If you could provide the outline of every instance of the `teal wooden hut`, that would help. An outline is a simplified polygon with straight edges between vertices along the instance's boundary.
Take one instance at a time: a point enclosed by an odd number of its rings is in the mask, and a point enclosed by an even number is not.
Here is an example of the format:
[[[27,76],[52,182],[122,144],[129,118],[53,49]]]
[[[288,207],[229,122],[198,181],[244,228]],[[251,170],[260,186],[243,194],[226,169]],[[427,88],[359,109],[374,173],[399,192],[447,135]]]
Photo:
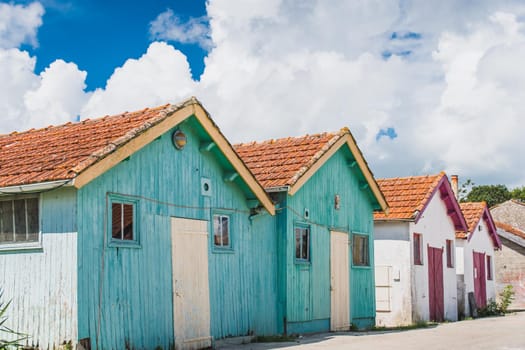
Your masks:
[[[282,326],[278,307],[278,280],[277,237],[275,233],[275,208],[269,197],[197,100],[191,99],[179,105],[170,105],[91,120],[0,136],[0,280],[5,300],[13,299],[7,326],[30,335],[28,342],[43,349],[54,348],[64,342],[79,343],[87,349],[190,349],[210,346],[213,339],[250,334],[275,334],[281,332]]]
[[[284,333],[290,334],[334,330],[347,330],[352,326],[359,328],[367,328],[375,325],[375,307],[373,237],[373,210],[387,210],[387,204],[363,156],[349,130],[345,128],[339,132],[310,135],[236,145],[235,149],[277,205],[278,265],[278,293],[279,311]]]

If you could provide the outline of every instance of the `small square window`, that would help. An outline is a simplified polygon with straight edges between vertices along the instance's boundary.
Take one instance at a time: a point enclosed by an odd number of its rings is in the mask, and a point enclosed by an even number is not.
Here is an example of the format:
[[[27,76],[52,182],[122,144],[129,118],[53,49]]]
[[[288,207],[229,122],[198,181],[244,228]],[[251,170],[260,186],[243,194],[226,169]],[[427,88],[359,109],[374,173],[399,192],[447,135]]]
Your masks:
[[[23,244],[29,243],[32,248],[34,244],[39,242],[39,199],[36,197],[16,197],[12,199],[2,199],[0,202],[0,245]]]
[[[413,236],[413,244],[414,264],[417,265],[423,265],[422,252],[422,235],[418,233],[414,233]]]
[[[134,247],[139,247],[139,240],[137,210],[138,202],[121,195],[110,195],[109,200],[109,210],[108,237],[111,233],[109,245],[111,246]]]
[[[134,241],[134,211],[133,204],[116,202],[112,202],[112,238],[118,240],[123,240]]]
[[[309,251],[310,247],[310,227],[295,227],[295,256],[296,260],[308,262],[310,259]]]
[[[352,251],[353,255],[353,265],[358,266],[370,266],[369,259],[369,237],[364,235],[353,234],[353,247]]]
[[[231,247],[230,243],[230,217],[226,215],[213,215],[213,234],[214,244],[216,247],[220,247],[227,248]]]
[[[448,268],[452,268],[454,267],[453,254],[453,245],[452,240],[446,240],[446,250],[447,266]]]

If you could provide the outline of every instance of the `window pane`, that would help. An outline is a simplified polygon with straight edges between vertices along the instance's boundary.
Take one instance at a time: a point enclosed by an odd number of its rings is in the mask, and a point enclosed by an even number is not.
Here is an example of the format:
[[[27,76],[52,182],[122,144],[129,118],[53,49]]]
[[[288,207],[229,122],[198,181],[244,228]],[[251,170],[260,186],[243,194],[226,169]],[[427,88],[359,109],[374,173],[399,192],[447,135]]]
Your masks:
[[[27,217],[28,229],[28,240],[33,242],[38,241],[39,229],[39,207],[37,198],[30,198],[26,200]]]
[[[126,240],[132,240],[134,239],[133,234],[133,205],[131,204],[123,204],[123,239]]]
[[[15,242],[22,242],[26,241],[26,220],[25,199],[15,200],[14,203],[15,227]]]
[[[220,216],[218,215],[214,215],[213,217],[214,243],[215,245],[220,246],[222,241],[221,240],[221,225]]]
[[[360,266],[368,266],[369,264],[368,240],[368,236],[358,235],[353,235],[353,264]]]
[[[302,259],[308,260],[309,258],[308,250],[309,246],[309,230],[307,229],[302,229],[302,253],[301,255]]]
[[[221,220],[222,224],[221,226],[222,240],[222,245],[225,246],[229,246],[229,221],[227,216],[221,216]]]
[[[297,259],[300,259],[301,257],[301,230],[298,228],[296,228],[295,231],[295,255]]]
[[[120,203],[112,203],[112,238],[117,239],[122,239],[122,204]]]
[[[12,201],[0,201],[0,242],[13,242],[13,220]]]
[[[413,248],[414,252],[414,264],[422,264],[421,253],[421,239],[420,234],[414,234],[413,240],[414,244]]]

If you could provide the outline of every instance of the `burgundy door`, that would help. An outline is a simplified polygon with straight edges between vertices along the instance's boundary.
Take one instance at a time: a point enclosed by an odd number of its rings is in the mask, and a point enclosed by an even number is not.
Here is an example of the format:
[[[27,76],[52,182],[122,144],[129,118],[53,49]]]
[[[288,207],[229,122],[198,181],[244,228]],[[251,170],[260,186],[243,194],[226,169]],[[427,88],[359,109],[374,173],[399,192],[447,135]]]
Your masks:
[[[486,306],[486,283],[485,260],[485,254],[483,253],[473,252],[473,259],[474,291],[476,303],[478,308]]]
[[[430,320],[440,322],[444,321],[444,298],[443,275],[443,249],[439,248],[435,248],[428,246],[428,261],[429,283],[429,304]]]

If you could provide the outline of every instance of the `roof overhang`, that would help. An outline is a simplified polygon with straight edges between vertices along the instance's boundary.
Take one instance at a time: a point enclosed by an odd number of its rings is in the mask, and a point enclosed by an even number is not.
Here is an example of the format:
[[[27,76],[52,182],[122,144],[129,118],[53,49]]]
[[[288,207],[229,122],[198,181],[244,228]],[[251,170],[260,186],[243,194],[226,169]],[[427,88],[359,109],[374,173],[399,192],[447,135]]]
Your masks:
[[[325,162],[333,156],[339,149],[345,145],[347,146],[355,159],[356,163],[363,175],[369,188],[379,205],[381,210],[387,213],[389,208],[387,202],[376,181],[353,137],[350,132],[347,132],[328,149],[320,158],[301,175],[293,185],[289,186],[288,194],[292,196],[323,166]]]
[[[501,242],[499,238],[497,233],[498,231],[493,220],[493,219],[487,206],[486,205],[479,220],[472,232],[470,232],[468,236],[468,240],[469,242],[476,231],[475,227],[476,229],[480,223],[482,219],[486,224],[488,228],[490,238],[491,238],[493,245],[496,249],[501,249],[502,247]]]
[[[12,186],[4,187],[0,187],[0,195],[10,195],[15,194],[30,193],[46,191],[52,190],[60,187],[69,186],[73,186],[74,180],[70,179],[65,180],[61,180],[45,182],[28,184]]]
[[[195,98],[193,98],[180,105],[175,107],[164,119],[157,124],[150,127],[145,130],[139,135],[133,138],[84,170],[75,177],[73,185],[77,188],[81,188],[89,183],[163,134],[167,132],[188,118],[194,116],[206,131],[246,184],[263,206],[271,215],[275,215],[275,206],[262,187],[239,157],[230,144],[212,120],[207,112]]]
[[[433,190],[431,194],[428,198],[422,209],[415,218],[415,223],[417,223],[422,216],[423,213],[433,197],[439,192],[440,198],[445,204],[447,210],[447,214],[451,219],[457,231],[463,231],[468,232],[468,227],[459,205],[452,190],[451,186],[446,175],[444,173],[440,180]]]

